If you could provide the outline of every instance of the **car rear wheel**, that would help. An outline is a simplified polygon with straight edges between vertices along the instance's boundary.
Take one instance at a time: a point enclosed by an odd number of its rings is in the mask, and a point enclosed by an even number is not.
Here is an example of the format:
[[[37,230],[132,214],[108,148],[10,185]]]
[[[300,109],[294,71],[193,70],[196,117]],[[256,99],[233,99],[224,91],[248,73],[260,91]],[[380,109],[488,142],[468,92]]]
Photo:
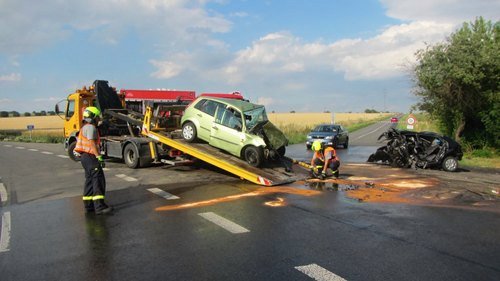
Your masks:
[[[254,167],[258,167],[262,165],[263,161],[263,152],[261,148],[253,146],[248,146],[244,151],[244,160],[249,164]]]
[[[182,128],[182,135],[185,141],[186,140],[188,142],[193,142],[196,138],[197,133],[195,125],[191,122],[188,122],[184,124]]]
[[[458,168],[458,161],[455,157],[449,156],[445,158],[442,164],[442,166],[443,170],[447,171],[452,172],[456,171]]]

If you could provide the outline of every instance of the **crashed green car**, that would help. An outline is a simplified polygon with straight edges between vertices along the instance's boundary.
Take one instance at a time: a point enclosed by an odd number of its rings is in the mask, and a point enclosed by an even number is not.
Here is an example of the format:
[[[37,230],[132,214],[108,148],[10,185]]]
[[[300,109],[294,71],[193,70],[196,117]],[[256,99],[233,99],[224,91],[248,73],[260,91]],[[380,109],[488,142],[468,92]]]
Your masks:
[[[288,143],[288,141],[282,132],[277,128],[268,120],[264,106],[251,103],[244,100],[224,98],[207,97],[201,96],[187,107],[181,120],[182,128],[182,135],[185,140],[189,142],[193,142],[197,139],[207,142],[211,145],[228,152],[244,160],[254,167],[259,167],[267,161],[280,159],[285,153],[285,147]]]

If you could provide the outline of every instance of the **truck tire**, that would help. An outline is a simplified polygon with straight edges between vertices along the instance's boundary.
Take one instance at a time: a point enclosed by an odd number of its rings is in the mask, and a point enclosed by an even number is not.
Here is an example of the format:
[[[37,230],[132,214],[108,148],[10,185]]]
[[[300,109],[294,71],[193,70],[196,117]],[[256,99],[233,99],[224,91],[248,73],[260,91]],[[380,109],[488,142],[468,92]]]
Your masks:
[[[182,133],[183,139],[187,141],[188,142],[193,142],[196,138],[197,132],[196,127],[192,122],[188,122],[184,124],[182,128]]]
[[[68,155],[70,159],[77,162],[80,161],[80,157],[74,155],[74,150],[76,146],[76,141],[74,141],[70,143],[68,147]]]
[[[139,167],[140,165],[140,160],[139,153],[138,149],[136,145],[132,143],[128,143],[125,147],[123,153],[123,158],[126,165],[130,168],[135,169]]]
[[[253,146],[248,146],[244,151],[243,156],[244,154],[244,160],[250,165],[254,167],[259,167],[262,165],[263,161],[263,153],[262,148]]]

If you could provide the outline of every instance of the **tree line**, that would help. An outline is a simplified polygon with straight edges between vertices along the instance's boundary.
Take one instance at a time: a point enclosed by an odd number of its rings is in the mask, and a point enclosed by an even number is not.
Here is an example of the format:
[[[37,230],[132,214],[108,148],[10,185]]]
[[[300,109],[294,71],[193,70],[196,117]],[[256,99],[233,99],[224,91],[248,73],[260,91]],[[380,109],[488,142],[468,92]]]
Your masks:
[[[56,112],[54,111],[45,111],[41,110],[43,111],[35,112],[37,111],[20,113],[16,111],[0,111],[0,117],[4,118],[9,117],[19,117],[24,116],[22,117],[39,116],[51,116],[56,115]]]

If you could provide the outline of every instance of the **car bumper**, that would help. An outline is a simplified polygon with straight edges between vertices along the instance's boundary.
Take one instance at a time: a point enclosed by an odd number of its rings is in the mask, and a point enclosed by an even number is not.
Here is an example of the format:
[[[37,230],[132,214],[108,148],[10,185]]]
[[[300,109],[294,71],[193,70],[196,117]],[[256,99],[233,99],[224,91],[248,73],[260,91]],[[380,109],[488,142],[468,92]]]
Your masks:
[[[311,146],[314,141],[319,141],[321,142],[325,145],[332,145],[334,144],[333,139],[308,139],[307,138],[306,143],[307,146]]]

